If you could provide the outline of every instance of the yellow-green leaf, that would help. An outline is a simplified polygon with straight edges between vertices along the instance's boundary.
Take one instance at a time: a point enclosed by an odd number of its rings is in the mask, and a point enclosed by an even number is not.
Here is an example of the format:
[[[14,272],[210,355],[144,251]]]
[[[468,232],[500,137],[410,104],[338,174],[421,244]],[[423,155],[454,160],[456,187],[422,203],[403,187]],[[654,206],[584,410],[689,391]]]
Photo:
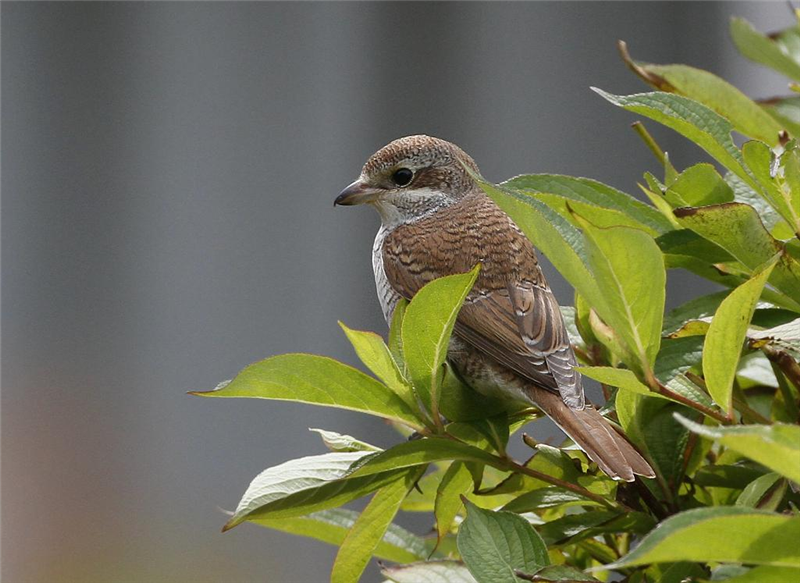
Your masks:
[[[775,264],[776,258],[750,279],[730,293],[719,306],[706,334],[703,355],[703,371],[709,393],[716,403],[725,411],[732,415],[732,396],[733,382],[749,324],[762,290]]]

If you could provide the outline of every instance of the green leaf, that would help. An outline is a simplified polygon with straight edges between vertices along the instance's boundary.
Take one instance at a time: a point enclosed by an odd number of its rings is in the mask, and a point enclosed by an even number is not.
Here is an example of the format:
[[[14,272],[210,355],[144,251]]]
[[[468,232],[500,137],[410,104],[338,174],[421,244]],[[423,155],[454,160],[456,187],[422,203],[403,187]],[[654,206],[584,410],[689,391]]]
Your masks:
[[[788,224],[793,232],[800,233],[800,192],[793,192],[788,186],[781,188],[776,178],[772,176],[773,153],[766,144],[756,141],[745,143],[742,150],[745,162],[762,186],[761,194],[775,210]],[[797,158],[796,153],[789,151],[780,156],[783,162],[789,161],[793,171]]]
[[[436,528],[439,541],[449,533],[456,516],[463,505],[461,497],[471,491],[473,486],[472,474],[465,463],[457,461],[450,465],[438,487],[436,493],[434,514],[436,521]]]
[[[232,381],[222,384],[213,391],[190,393],[205,397],[243,397],[293,401],[353,410],[396,420],[420,430],[421,424],[408,405],[387,387],[362,372],[329,358],[306,354],[286,354],[269,358],[246,367]]]
[[[800,64],[797,60],[788,50],[785,42],[778,42],[756,31],[750,23],[741,18],[732,18],[730,31],[733,40],[742,55],[753,61],[767,66],[795,80],[800,80]],[[790,30],[783,34],[796,36],[796,31]]]
[[[713,165],[705,163],[701,163],[690,167],[683,171],[672,185],[665,191],[665,197],[673,207],[690,206],[701,206],[724,203],[733,201],[734,196],[731,188],[719,174]]]
[[[351,452],[347,453],[331,453],[292,460],[266,470],[257,476],[248,487],[231,519],[227,522],[223,530],[228,530],[251,518],[279,518],[301,516],[320,510],[336,507],[367,494],[397,479],[399,472],[389,471],[357,479],[346,479],[351,466],[355,462],[371,455],[367,452]]]
[[[743,165],[741,153],[734,143],[730,135],[734,127],[729,121],[704,105],[686,97],[662,92],[617,96],[593,87],[593,90],[613,104],[628,110],[648,117],[678,132],[698,145],[748,184],[755,184]]]
[[[626,58],[628,66],[646,82],[660,90],[685,96],[706,105],[731,122],[736,130],[743,134],[766,142],[772,145],[777,145],[781,126],[776,122],[753,101],[738,89],[726,81],[707,71],[680,64],[659,65],[633,61]]]
[[[632,512],[621,514],[607,510],[592,510],[581,513],[565,515],[540,527],[539,531],[544,541],[548,546],[570,544],[605,533],[626,532],[640,534],[648,531],[653,528],[655,521],[649,516],[641,512]]]
[[[788,567],[778,567],[765,565],[756,567],[741,575],[725,579],[726,583],[787,583],[796,580],[800,577],[800,572],[796,568]]]
[[[440,411],[448,421],[470,421],[496,415],[504,411],[513,405],[506,400],[499,398],[482,395],[461,381],[452,369],[449,363],[445,363],[445,372],[442,384],[439,407]]]
[[[580,373],[601,383],[643,395],[654,396],[661,396],[652,391],[643,383],[637,378],[634,372],[628,369],[622,369],[618,368],[601,366],[589,367],[584,366],[576,368]]]
[[[402,329],[402,324],[408,304],[407,299],[401,298],[396,305],[393,314],[388,337],[388,347],[398,367],[401,371],[405,371],[405,360],[403,352],[401,331]]]
[[[539,193],[533,192],[526,194],[543,203],[577,226],[572,211],[590,220],[597,226],[603,228],[618,226],[625,226],[639,229],[654,237],[662,232],[642,223],[620,211],[591,204],[548,193]]]
[[[584,582],[597,582],[598,580],[572,567],[563,565],[555,565],[546,567],[538,572],[535,580],[542,583],[555,582],[573,583]]]
[[[271,518],[254,518],[249,521],[255,524],[284,532],[316,539],[337,546],[341,545],[347,534],[352,528],[359,516],[357,512],[342,508],[336,508],[313,513],[307,516],[275,519]],[[407,563],[426,558],[430,551],[424,540],[396,524],[391,524],[374,550],[374,556],[380,558],[399,563]]]
[[[382,574],[395,583],[478,583],[463,563],[452,560],[441,560],[439,561],[431,561],[383,569]]]
[[[792,136],[796,136],[800,135],[800,97],[788,97],[763,100],[759,102],[763,109],[781,124]]]
[[[422,475],[424,468],[416,468],[378,490],[356,521],[344,539],[336,556],[331,575],[331,583],[353,583],[359,580],[372,555],[384,536],[408,491]]]
[[[764,285],[773,269],[774,261],[732,292],[722,302],[717,310],[706,335],[703,359],[703,371],[708,391],[712,398],[728,415],[732,415],[732,394],[734,378],[748,327]]]
[[[712,316],[716,311],[723,299],[731,292],[725,290],[693,299],[672,310],[665,316],[663,324],[663,335],[668,336],[681,328],[688,322],[692,320],[698,320],[705,317]]]
[[[577,505],[595,506],[600,504],[585,497],[580,494],[570,490],[556,486],[552,486],[523,493],[503,506],[502,510],[521,514],[527,512],[532,512],[542,509],[563,506],[572,506]]]
[[[539,193],[549,193],[573,201],[620,212],[657,233],[663,233],[672,229],[671,222],[655,209],[627,194],[597,181],[591,179],[549,174],[533,174],[517,176],[501,184],[501,186],[526,194]]]
[[[407,308],[402,324],[402,335],[405,359],[411,380],[424,404],[436,415],[438,411],[439,387],[450,338],[457,316],[465,299],[475,282],[480,268],[477,266],[468,273],[444,277],[430,282],[417,292]]]
[[[478,583],[519,583],[515,573],[519,571],[526,574],[533,574],[551,563],[544,542],[529,523],[521,516],[508,512],[496,512],[482,509],[466,500],[467,517],[460,527],[457,539],[458,549],[465,563]]]
[[[420,465],[447,460],[471,461],[485,464],[505,470],[505,462],[500,458],[494,456],[478,448],[449,439],[437,438],[424,438],[399,444],[387,450],[361,458],[351,468],[350,478],[375,474]]]
[[[609,309],[598,312],[605,322],[610,325],[621,338],[637,361],[626,363],[646,371],[651,371],[660,345],[665,296],[666,274],[663,257],[652,237],[639,230],[623,227],[604,229],[597,228],[588,221],[577,217],[583,227],[589,249],[591,266]],[[620,249],[635,249],[637,253],[621,253]]]
[[[340,326],[344,331],[355,350],[360,360],[381,380],[407,404],[413,409],[416,405],[416,400],[411,387],[404,377],[389,349],[380,336],[373,332],[352,330],[340,321]]]
[[[708,438],[783,475],[800,484],[800,426],[777,423],[769,426],[759,425],[730,426],[726,427],[713,427],[701,425],[677,415],[678,421],[692,431]]]
[[[785,301],[781,303],[795,310],[800,310],[800,263],[784,251],[783,245],[773,238],[766,229],[755,209],[747,204],[735,202],[696,208],[676,209],[675,214],[681,225],[694,231],[723,248],[750,270],[755,271],[779,252],[780,256],[770,278],[770,283],[783,293]]]
[[[759,508],[772,511],[776,510],[786,489],[786,481],[776,472],[772,472],[759,477],[746,486],[736,501],[736,505],[753,508]]]
[[[617,569],[636,565],[680,561],[707,562],[733,562],[750,564],[800,567],[800,555],[797,551],[797,542],[800,538],[800,517],[791,517],[740,507],[713,507],[686,511],[667,519],[656,529],[645,537],[635,549],[615,563],[601,567],[599,569]]]
[[[328,449],[334,452],[355,452],[360,451],[371,452],[382,451],[382,449],[357,439],[351,436],[321,429],[311,428],[309,430],[319,434],[323,442]]]

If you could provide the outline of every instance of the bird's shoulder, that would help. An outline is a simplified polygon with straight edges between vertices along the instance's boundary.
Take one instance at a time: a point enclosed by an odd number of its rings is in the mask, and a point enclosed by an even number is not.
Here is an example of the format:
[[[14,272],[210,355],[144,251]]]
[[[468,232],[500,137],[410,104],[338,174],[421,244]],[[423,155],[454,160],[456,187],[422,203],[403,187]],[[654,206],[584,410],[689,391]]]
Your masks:
[[[404,296],[411,297],[424,285],[436,278],[469,271],[478,263],[483,265],[474,289],[476,293],[505,289],[511,281],[526,281],[541,286],[548,286],[539,266],[535,248],[509,217],[490,199],[481,193],[476,193],[416,221],[398,225],[384,237],[382,251],[387,278]]]

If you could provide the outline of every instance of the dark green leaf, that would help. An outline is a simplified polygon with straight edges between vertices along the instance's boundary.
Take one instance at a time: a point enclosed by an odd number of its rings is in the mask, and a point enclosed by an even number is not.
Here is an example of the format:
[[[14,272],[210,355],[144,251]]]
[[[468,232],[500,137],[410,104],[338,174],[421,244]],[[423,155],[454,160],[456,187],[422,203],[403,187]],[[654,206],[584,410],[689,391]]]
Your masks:
[[[538,528],[542,538],[548,546],[572,543],[604,533],[622,532],[643,533],[649,531],[654,525],[654,520],[646,514],[639,512],[630,512],[626,514],[621,514],[607,510],[592,510],[576,514],[569,514],[548,523]]]
[[[570,490],[556,486],[545,487],[524,493],[506,504],[502,509],[503,510],[520,514],[527,512],[532,512],[536,510],[561,506],[586,505],[590,506],[594,505],[598,505],[598,503]]]
[[[449,439],[437,438],[425,438],[399,444],[387,450],[361,458],[351,468],[350,478],[375,474],[393,470],[447,460],[473,461],[504,469],[506,465],[504,461],[478,448]]]
[[[519,583],[514,572],[519,571],[528,574],[533,574],[551,563],[544,542],[529,523],[521,516],[508,512],[494,512],[482,509],[467,501],[467,517],[460,527],[457,539],[458,547],[464,561],[478,583]]]

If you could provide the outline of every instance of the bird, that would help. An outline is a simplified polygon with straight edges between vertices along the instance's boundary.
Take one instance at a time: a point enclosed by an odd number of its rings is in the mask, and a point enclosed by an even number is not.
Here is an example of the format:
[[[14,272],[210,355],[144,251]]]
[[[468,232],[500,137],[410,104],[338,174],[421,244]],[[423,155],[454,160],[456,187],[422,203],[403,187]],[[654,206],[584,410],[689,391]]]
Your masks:
[[[630,482],[637,476],[655,477],[653,470],[640,453],[586,399],[576,359],[559,306],[544,276],[534,246],[513,221],[480,187],[472,176],[481,174],[474,160],[454,143],[425,135],[413,135],[394,140],[374,153],[365,163],[358,178],[339,193],[333,205],[372,205],[382,220],[372,248],[372,263],[378,297],[388,324],[400,299],[410,300],[425,284],[444,276],[468,272],[480,263],[481,267],[475,283],[459,311],[448,348],[447,360],[460,378],[479,393],[536,406],[549,417],[612,479]]]

